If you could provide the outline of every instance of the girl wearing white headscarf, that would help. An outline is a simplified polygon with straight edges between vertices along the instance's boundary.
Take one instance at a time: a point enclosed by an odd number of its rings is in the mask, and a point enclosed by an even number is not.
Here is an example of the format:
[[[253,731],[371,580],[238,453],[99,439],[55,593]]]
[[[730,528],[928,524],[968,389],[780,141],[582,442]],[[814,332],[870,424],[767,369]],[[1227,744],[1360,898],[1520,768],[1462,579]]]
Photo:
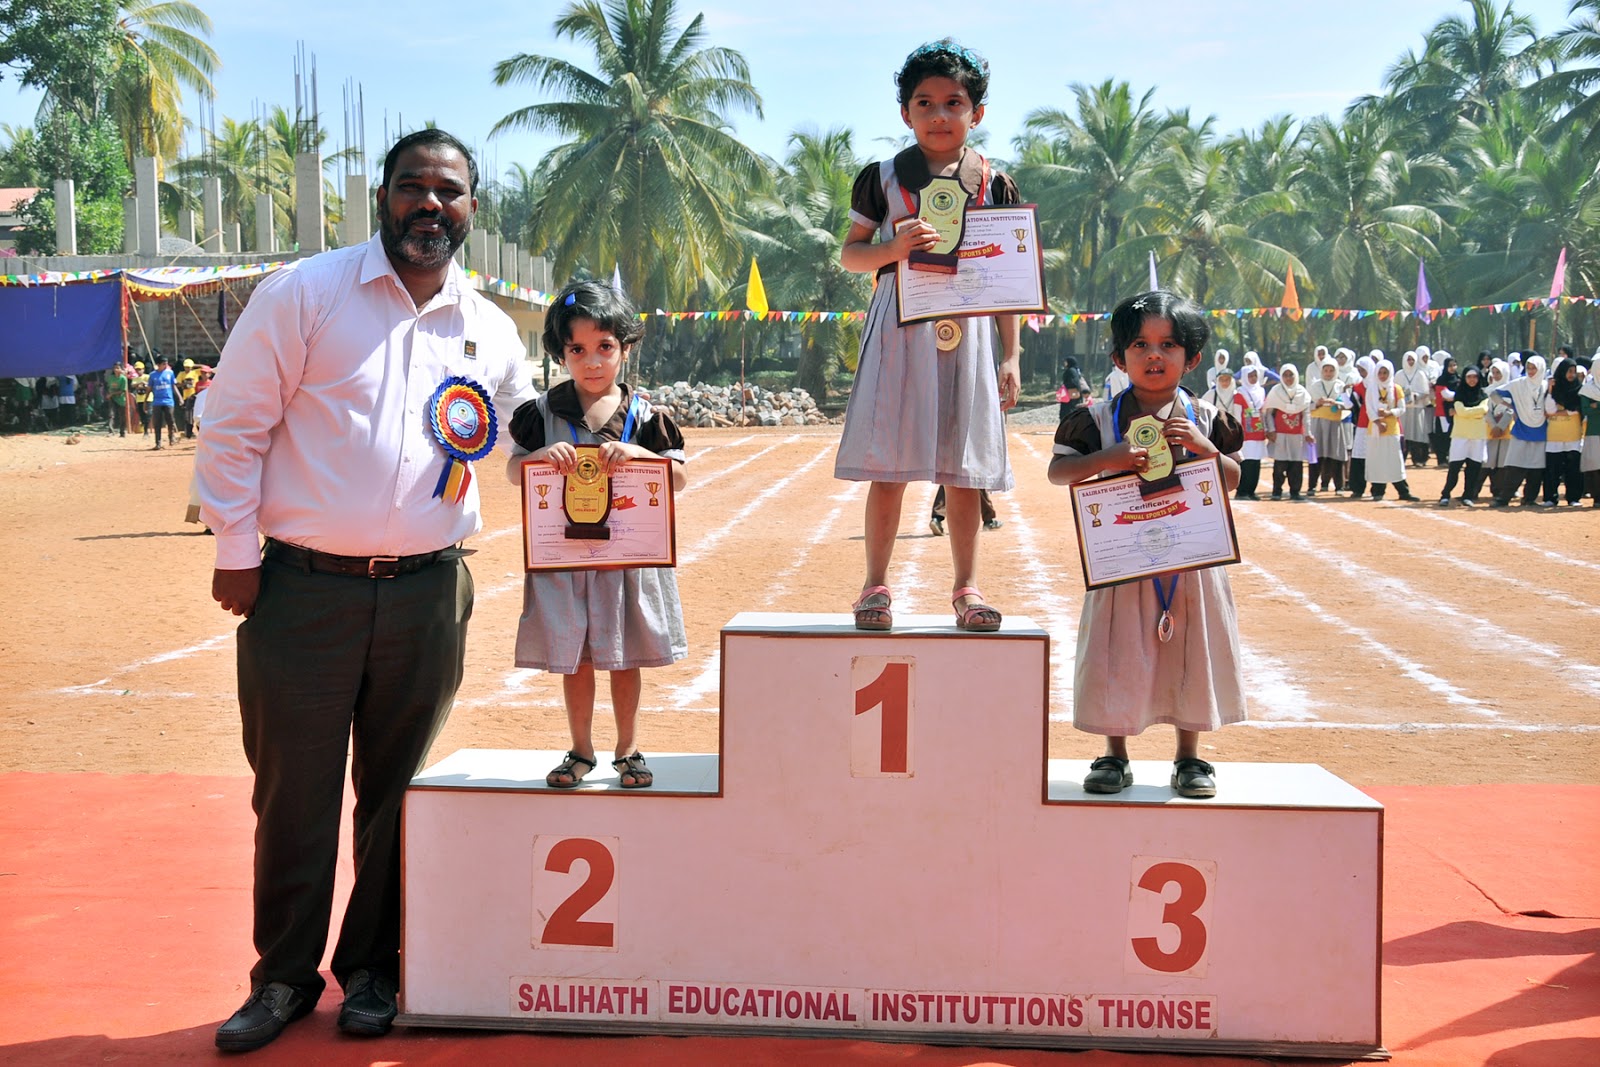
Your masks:
[[[1327,489],[1336,493],[1342,491],[1349,448],[1345,432],[1345,417],[1351,406],[1347,386],[1340,380],[1337,362],[1325,354],[1313,368],[1306,386],[1311,402],[1308,421],[1316,449],[1317,461],[1312,467],[1307,495],[1314,497],[1320,489]]]
[[[1259,362],[1249,363],[1249,353],[1241,370],[1241,380],[1233,396],[1234,413],[1243,430],[1244,442],[1239,453],[1240,479],[1234,498],[1244,500],[1257,500],[1257,487],[1259,482],[1261,461],[1266,456],[1266,436],[1263,410],[1266,396],[1263,386],[1264,372]]]
[[[1546,456],[1545,362],[1536,352],[1523,353],[1524,377],[1514,379],[1497,391],[1510,399],[1512,410],[1511,436],[1504,456],[1507,473],[1500,492],[1495,499],[1495,506],[1507,507],[1519,488],[1523,489],[1523,507],[1535,507],[1541,486]]]
[[[1215,352],[1213,366],[1207,370],[1207,388],[1214,386],[1219,375],[1228,368],[1230,355],[1227,349],[1219,347]]]
[[[1383,500],[1388,483],[1394,484],[1402,501],[1415,501],[1407,483],[1400,425],[1401,416],[1407,410],[1404,390],[1395,383],[1393,365],[1386,358],[1377,361],[1366,379],[1364,401],[1367,417],[1366,433],[1368,438],[1366,473],[1372,499]]]
[[[1367,484],[1366,473],[1368,411],[1365,403],[1366,391],[1366,378],[1383,355],[1381,350],[1373,349],[1369,355],[1358,358],[1355,362],[1355,367],[1361,377],[1353,384],[1351,392],[1353,406],[1352,419],[1352,446],[1348,480],[1352,499],[1358,499],[1365,493]]]
[[[1591,360],[1589,372],[1579,390],[1581,410],[1585,420],[1586,430],[1580,460],[1580,467],[1585,489],[1592,499],[1592,507],[1600,509],[1600,349]]]
[[[1417,351],[1406,351],[1403,356],[1401,367],[1395,377],[1395,382],[1405,393],[1406,407],[1402,419],[1402,431],[1405,450],[1412,464],[1419,467],[1426,464],[1429,448],[1429,436],[1433,427],[1433,399],[1430,376]]]
[[[1511,492],[1504,485],[1510,476],[1506,461],[1510,440],[1510,429],[1514,421],[1513,407],[1508,394],[1503,389],[1510,383],[1510,365],[1506,360],[1494,359],[1490,364],[1486,387],[1486,402],[1485,425],[1487,437],[1484,467],[1488,475],[1491,500],[1498,502],[1502,495],[1508,498]]]
[[[1267,420],[1266,431],[1269,455],[1273,461],[1272,500],[1281,500],[1286,483],[1292,500],[1301,500],[1307,442],[1311,440],[1306,421],[1306,412],[1312,403],[1307,390],[1301,385],[1299,371],[1291,364],[1284,363],[1279,369],[1280,380],[1267,394],[1264,405]]]
[[[1233,400],[1237,387],[1235,376],[1231,368],[1224,366],[1216,368],[1217,372],[1214,382],[1202,398],[1217,408],[1233,415],[1235,411]]]
[[[1340,380],[1348,387],[1352,387],[1361,380],[1362,375],[1355,365],[1356,356],[1352,349],[1341,347],[1334,352],[1334,360],[1337,366]]]

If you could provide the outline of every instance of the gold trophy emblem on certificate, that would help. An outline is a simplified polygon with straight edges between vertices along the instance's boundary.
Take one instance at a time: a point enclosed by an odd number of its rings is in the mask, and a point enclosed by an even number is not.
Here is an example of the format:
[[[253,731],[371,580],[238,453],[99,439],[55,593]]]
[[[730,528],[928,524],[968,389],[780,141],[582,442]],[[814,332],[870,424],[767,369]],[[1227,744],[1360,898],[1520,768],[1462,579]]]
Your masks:
[[[929,250],[912,250],[906,263],[910,269],[953,275],[957,273],[958,254],[964,231],[966,205],[971,196],[956,178],[936,176],[921,190],[919,218],[932,226],[938,233],[937,243]]]
[[[605,523],[611,509],[612,500],[610,479],[600,462],[598,446],[581,445],[577,447],[577,461],[575,470],[564,478],[563,507],[568,520],[564,535],[569,539],[610,540],[610,531]]]
[[[1027,250],[1025,240],[1029,230],[1022,228],[1016,228],[1011,231],[1018,241],[1017,250],[1018,253],[1025,253]]]
[[[1147,450],[1147,467],[1139,473],[1141,481],[1139,488],[1142,497],[1154,496],[1180,487],[1181,483],[1175,472],[1175,462],[1170,445],[1164,437],[1162,420],[1152,415],[1143,415],[1133,420],[1128,429],[1127,438],[1136,447]]]
[[[549,506],[548,501],[545,499],[550,490],[550,485],[546,483],[537,483],[534,487],[540,499],[538,505],[538,509],[543,510],[547,510]]]

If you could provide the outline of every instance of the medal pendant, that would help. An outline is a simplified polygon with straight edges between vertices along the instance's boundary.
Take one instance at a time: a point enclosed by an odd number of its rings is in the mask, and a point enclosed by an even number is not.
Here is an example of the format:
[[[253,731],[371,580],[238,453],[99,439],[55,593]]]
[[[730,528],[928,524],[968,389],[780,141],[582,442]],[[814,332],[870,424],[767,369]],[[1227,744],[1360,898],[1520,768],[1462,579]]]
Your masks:
[[[959,345],[962,337],[962,330],[960,325],[956,320],[945,319],[936,321],[934,328],[935,341],[937,349],[941,351],[952,351]]]
[[[1158,623],[1157,630],[1158,639],[1164,644],[1170,642],[1173,636],[1175,627],[1170,611],[1163,610]]]

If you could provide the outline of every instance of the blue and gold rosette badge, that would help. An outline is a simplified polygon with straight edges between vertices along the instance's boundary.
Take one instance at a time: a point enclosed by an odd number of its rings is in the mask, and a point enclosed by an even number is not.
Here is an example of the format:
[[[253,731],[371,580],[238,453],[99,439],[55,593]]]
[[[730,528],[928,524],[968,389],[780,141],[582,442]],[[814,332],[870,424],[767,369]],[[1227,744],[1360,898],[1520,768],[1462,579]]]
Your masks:
[[[486,390],[478,383],[463,376],[452,376],[442,382],[429,401],[427,415],[432,432],[447,455],[446,464],[432,495],[459,505],[464,499],[473,478],[470,464],[491,452],[497,438],[497,416]]]

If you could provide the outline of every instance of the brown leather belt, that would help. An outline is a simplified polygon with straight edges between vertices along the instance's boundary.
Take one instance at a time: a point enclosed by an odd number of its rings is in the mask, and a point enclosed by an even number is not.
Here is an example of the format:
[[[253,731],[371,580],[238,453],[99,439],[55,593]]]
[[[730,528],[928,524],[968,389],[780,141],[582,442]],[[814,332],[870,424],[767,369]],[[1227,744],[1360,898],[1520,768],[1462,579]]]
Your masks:
[[[263,557],[311,572],[378,579],[393,578],[414,573],[439,561],[449,549],[414,555],[361,557],[329,554],[268,538],[263,553]]]

